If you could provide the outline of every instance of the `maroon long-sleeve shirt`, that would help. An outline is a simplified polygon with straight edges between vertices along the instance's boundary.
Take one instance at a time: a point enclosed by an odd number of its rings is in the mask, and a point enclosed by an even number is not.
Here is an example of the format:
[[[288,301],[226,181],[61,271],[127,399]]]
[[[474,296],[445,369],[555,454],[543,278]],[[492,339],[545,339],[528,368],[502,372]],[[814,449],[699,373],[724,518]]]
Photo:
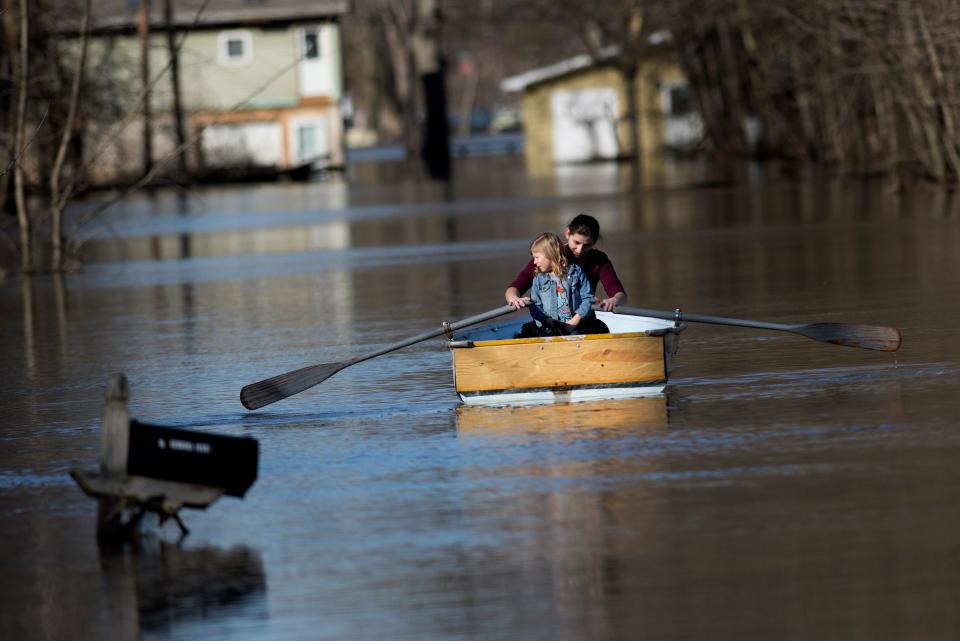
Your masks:
[[[625,291],[608,257],[604,252],[594,249],[587,254],[581,266],[595,290],[599,281],[602,285],[607,297],[611,297]],[[532,258],[507,287],[515,287],[522,296],[532,285],[535,269]]]

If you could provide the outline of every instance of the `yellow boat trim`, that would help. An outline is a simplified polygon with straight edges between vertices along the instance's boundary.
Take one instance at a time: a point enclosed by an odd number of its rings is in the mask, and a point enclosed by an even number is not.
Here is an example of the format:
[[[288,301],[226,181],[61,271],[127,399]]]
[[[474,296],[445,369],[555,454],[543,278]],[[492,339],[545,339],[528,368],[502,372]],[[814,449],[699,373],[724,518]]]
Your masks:
[[[616,333],[560,336],[550,337],[540,337],[478,341],[473,342],[475,347],[508,345],[554,343],[560,342],[604,340],[624,338],[649,337],[651,335],[646,332],[631,332],[627,333]]]

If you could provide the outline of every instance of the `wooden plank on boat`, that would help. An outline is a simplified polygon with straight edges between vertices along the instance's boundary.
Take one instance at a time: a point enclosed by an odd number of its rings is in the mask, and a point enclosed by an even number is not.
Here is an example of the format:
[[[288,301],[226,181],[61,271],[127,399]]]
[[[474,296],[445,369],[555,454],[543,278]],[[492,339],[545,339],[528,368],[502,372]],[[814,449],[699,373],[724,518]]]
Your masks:
[[[562,388],[579,386],[616,385],[635,383],[651,383],[665,380],[663,338],[658,336],[640,335],[596,335],[559,337],[547,339],[521,339],[479,342],[472,348],[451,350],[454,360],[456,388],[459,393],[484,392],[515,389]]]

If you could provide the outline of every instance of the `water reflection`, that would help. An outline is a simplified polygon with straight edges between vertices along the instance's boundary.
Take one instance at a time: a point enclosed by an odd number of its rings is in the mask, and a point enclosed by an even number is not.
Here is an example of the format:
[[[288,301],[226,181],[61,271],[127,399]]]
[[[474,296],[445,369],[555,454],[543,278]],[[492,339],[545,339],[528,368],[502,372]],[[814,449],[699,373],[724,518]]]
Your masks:
[[[187,548],[153,539],[136,547],[127,546],[101,549],[100,563],[105,601],[110,604],[112,638],[124,640],[152,637],[195,639],[221,635],[225,629],[242,629],[246,638],[256,638],[265,630],[268,617],[266,598],[267,585],[262,560],[254,549],[242,546],[225,549],[213,546]]]
[[[391,639],[510,638],[556,639],[949,638],[958,626],[950,564],[960,526],[957,505],[959,433],[955,428],[960,347],[951,320],[960,315],[958,198],[938,189],[894,196],[872,183],[841,182],[818,174],[786,180],[768,167],[708,171],[699,180],[733,177],[733,184],[627,192],[610,167],[567,168],[550,178],[528,178],[513,162],[490,158],[473,174],[458,167],[453,197],[429,185],[387,180],[387,167],[361,170],[352,186],[292,185],[191,192],[186,203],[164,194],[116,210],[116,237],[88,245],[103,258],[61,281],[45,276],[0,282],[0,336],[3,340],[0,514],[5,530],[0,638],[387,638]],[[236,397],[242,384],[314,363],[339,361],[499,305],[502,290],[524,262],[529,239],[583,211],[600,218],[609,252],[635,306],[787,322],[838,321],[896,325],[904,329],[905,347],[894,356],[826,345],[783,333],[691,325],[680,349],[674,396],[519,408],[454,407],[449,356],[440,338],[358,365],[262,413],[245,414]],[[96,556],[90,503],[70,482],[65,470],[95,458],[104,380],[120,369],[132,378],[131,410],[141,419],[253,436],[269,445],[253,505],[225,504],[197,521],[198,540],[224,543],[236,534],[258,551],[149,549]],[[661,170],[664,182],[696,182],[691,165]],[[271,619],[267,620],[264,571],[270,574]]]
[[[463,559],[465,601],[473,610],[486,609],[506,615],[512,611],[515,630],[539,630],[538,639],[620,638],[610,627],[623,594],[627,593],[637,540],[631,528],[643,528],[645,523],[664,521],[663,506],[670,502],[658,480],[669,467],[663,447],[670,436],[671,394],[645,398],[511,407],[459,406],[456,410],[457,435],[469,457],[467,467],[478,489],[463,498],[464,520],[473,531],[517,532],[512,542],[480,556],[468,555]],[[464,624],[470,638],[494,638],[504,631],[497,617],[477,617]],[[625,528],[621,516],[627,506],[635,506],[643,515]],[[643,541],[644,554],[655,554],[664,544],[653,539]],[[625,638],[641,638],[643,627],[634,627]],[[549,616],[539,619],[531,613],[549,611]]]
[[[51,276],[26,276],[19,279],[22,339],[22,363],[24,375],[28,381],[35,382],[38,376],[60,367],[67,356],[65,351],[68,323],[68,300],[64,275],[53,275]],[[20,359],[10,358],[8,362],[12,364]]]
[[[461,405],[455,409],[457,430],[460,437],[475,438],[510,435],[534,439],[547,438],[602,438],[630,434],[635,436],[666,430],[669,423],[669,412],[668,393],[655,396],[631,399],[593,401],[589,402],[496,407]]]

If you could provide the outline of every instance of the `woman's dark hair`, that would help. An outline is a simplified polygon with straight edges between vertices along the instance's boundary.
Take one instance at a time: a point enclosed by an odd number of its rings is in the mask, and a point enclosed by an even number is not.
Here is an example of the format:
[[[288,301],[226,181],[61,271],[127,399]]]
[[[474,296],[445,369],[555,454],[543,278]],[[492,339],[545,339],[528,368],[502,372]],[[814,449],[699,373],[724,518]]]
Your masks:
[[[600,230],[598,221],[592,216],[584,214],[579,214],[570,221],[567,227],[571,235],[580,234],[591,238],[596,243],[601,239]]]

